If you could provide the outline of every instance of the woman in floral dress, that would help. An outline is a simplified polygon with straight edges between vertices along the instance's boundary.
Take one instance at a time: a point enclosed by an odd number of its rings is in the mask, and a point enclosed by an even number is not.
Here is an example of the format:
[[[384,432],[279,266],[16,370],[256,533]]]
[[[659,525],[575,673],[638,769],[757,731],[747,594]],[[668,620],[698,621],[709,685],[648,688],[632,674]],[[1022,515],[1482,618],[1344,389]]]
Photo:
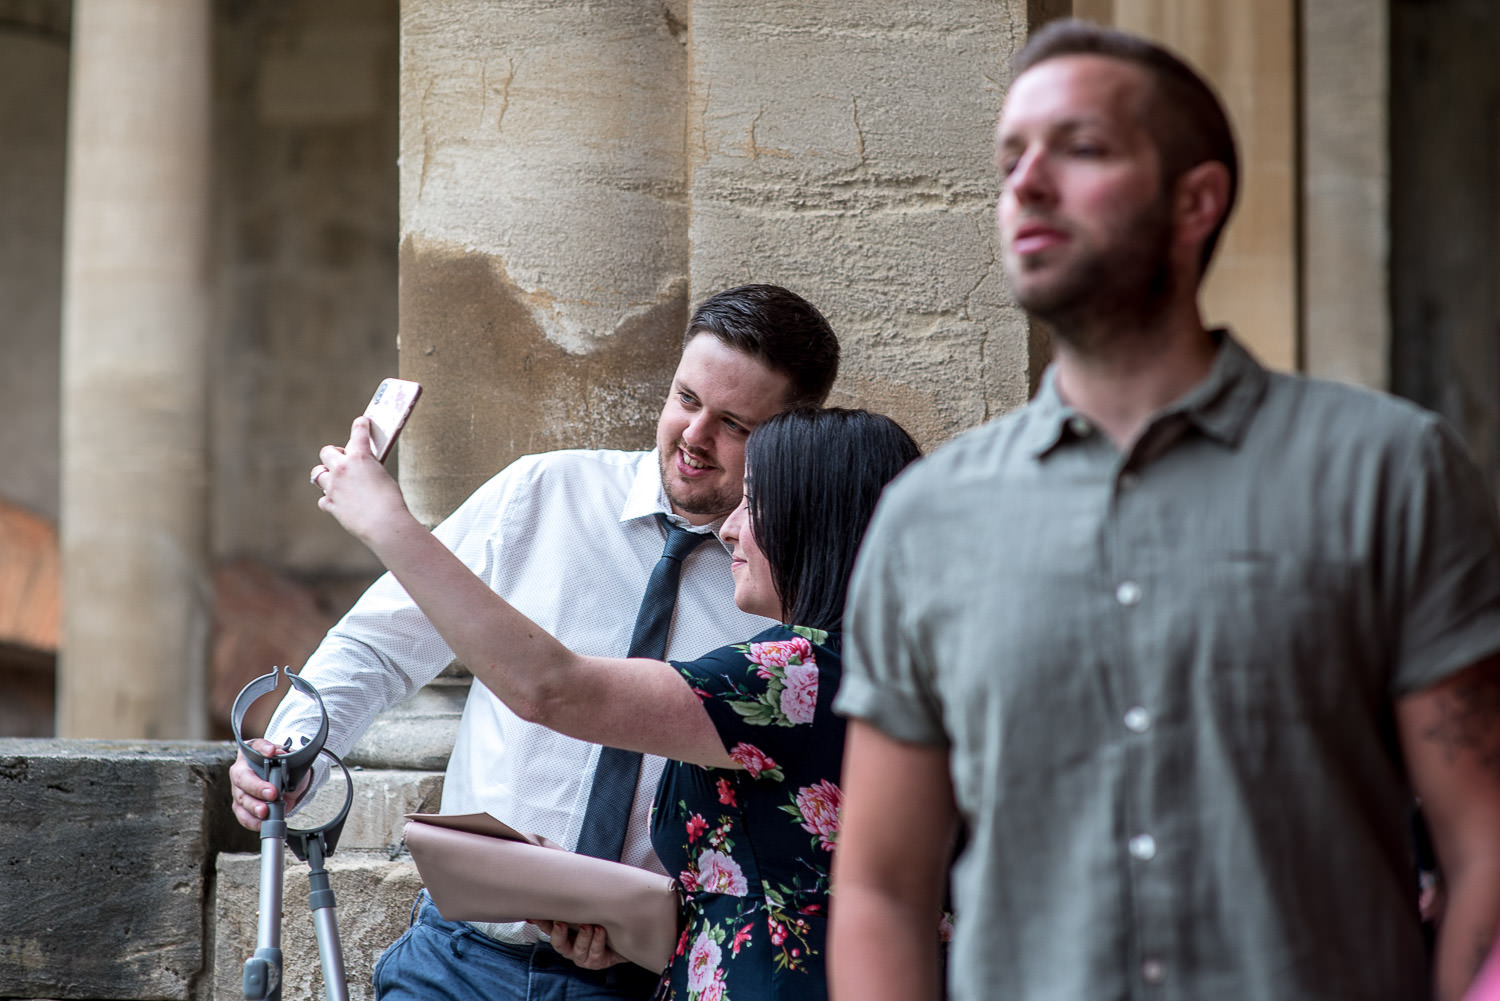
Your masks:
[[[358,419],[346,448],[324,448],[323,507],[380,557],[475,676],[521,717],[579,739],[668,757],[656,798],[651,836],[659,858],[684,889],[684,929],[662,985],[662,996],[675,1001],[786,1001],[824,998],[829,875],[836,839],[844,722],[829,709],[840,680],[840,636],[845,596],[857,549],[882,488],[920,453],[910,436],[892,420],[863,410],[805,409],[782,413],[756,428],[746,443],[745,498],[718,532],[732,552],[736,604],[743,610],[787,623],[688,663],[574,655],[492,591],[410,515],[395,484],[368,452],[366,419]],[[573,961],[593,968],[617,961],[600,928],[552,925],[551,943]]]
[[[684,893],[686,918],[670,973],[667,997],[691,1001],[732,1001],[739,998],[810,998],[823,996],[829,871],[837,835],[840,794],[838,784],[845,723],[829,709],[840,678],[838,634],[803,626],[778,626],[745,643],[678,667],[697,693],[741,771],[732,771],[671,762],[662,776],[654,811],[652,837],[659,859],[677,876]]]

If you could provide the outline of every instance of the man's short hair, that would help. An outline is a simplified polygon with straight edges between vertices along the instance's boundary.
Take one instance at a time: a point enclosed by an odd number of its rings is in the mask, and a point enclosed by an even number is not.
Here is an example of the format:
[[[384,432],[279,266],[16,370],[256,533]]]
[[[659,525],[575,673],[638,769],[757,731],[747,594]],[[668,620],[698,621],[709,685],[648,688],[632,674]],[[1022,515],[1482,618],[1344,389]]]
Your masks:
[[[1073,55],[1098,55],[1142,66],[1155,88],[1147,96],[1143,124],[1155,143],[1161,159],[1164,184],[1168,190],[1188,170],[1204,162],[1224,163],[1229,175],[1229,191],[1222,219],[1205,241],[1200,259],[1201,271],[1206,271],[1221,233],[1234,207],[1238,188],[1238,157],[1234,134],[1227,115],[1212,87],[1182,59],[1159,45],[1138,36],[1078,19],[1053,20],[1034,32],[1013,60],[1013,77],[1049,59]]]
[[[839,342],[827,320],[810,302],[783,287],[767,284],[747,284],[722,291],[701,302],[690,318],[684,344],[700,333],[710,333],[727,345],[748,354],[789,379],[791,384],[786,406],[821,405],[826,399],[837,376],[840,352]]]

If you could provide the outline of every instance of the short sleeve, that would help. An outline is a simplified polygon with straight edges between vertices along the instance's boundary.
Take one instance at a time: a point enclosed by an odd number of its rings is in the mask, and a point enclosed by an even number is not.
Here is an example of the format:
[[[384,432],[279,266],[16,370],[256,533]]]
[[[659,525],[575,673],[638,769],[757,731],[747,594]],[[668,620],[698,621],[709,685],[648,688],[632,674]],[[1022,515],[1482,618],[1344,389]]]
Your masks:
[[[905,612],[911,589],[915,586],[905,565],[901,527],[904,520],[901,509],[888,494],[872,521],[853,574],[845,622],[845,670],[841,688],[834,703],[835,711],[845,716],[861,719],[895,739],[932,746],[946,746],[949,742],[927,655]]]
[[[1389,527],[1394,558],[1388,562],[1387,613],[1396,626],[1397,659],[1392,684],[1394,694],[1403,694],[1432,684],[1500,650],[1500,524],[1494,500],[1454,431],[1434,416],[1425,421],[1410,458],[1396,473],[1404,487],[1391,511],[1395,522]]]
[[[787,763],[808,758],[811,733],[825,734],[830,724],[840,723],[830,707],[842,673],[837,639],[820,630],[776,626],[743,643],[719,649],[693,662],[673,663],[702,701],[728,753],[755,778],[766,772],[779,773]]]

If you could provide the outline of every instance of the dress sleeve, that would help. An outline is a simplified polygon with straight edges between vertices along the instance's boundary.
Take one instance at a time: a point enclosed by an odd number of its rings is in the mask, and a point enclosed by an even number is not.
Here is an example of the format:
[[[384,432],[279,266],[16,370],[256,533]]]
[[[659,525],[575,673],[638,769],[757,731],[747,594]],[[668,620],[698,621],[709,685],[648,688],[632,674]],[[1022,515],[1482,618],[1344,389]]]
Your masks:
[[[695,661],[674,664],[702,701],[728,753],[752,775],[777,778],[789,762],[808,756],[813,730],[821,736],[832,726],[842,729],[830,706],[839,683],[841,666],[837,640],[818,630],[777,626],[744,643],[722,648]]]

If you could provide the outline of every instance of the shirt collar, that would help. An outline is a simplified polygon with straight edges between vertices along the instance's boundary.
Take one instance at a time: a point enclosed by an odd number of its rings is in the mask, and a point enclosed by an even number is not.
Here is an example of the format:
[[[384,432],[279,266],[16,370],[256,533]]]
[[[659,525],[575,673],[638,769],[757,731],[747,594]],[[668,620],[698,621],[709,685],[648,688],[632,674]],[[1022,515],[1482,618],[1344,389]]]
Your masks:
[[[1208,376],[1179,400],[1166,408],[1153,421],[1174,413],[1183,414],[1206,435],[1232,448],[1239,444],[1269,384],[1269,374],[1225,327],[1210,331],[1220,347]]]
[[[1225,327],[1209,331],[1219,346],[1210,373],[1187,393],[1152,416],[1147,428],[1168,419],[1185,418],[1204,434],[1232,448],[1239,443],[1268,385],[1269,374]],[[1028,410],[1031,416],[1023,433],[1023,446],[1038,459],[1064,443],[1082,439],[1092,433],[1091,423],[1063,400],[1057,391],[1055,365],[1048,366]]]
[[[643,518],[652,518],[659,513],[665,514],[676,525],[697,532],[712,532],[716,538],[725,519],[721,518],[705,526],[691,526],[680,516],[672,512],[662,484],[658,449],[653,449],[642,457],[620,513],[621,523]]]

